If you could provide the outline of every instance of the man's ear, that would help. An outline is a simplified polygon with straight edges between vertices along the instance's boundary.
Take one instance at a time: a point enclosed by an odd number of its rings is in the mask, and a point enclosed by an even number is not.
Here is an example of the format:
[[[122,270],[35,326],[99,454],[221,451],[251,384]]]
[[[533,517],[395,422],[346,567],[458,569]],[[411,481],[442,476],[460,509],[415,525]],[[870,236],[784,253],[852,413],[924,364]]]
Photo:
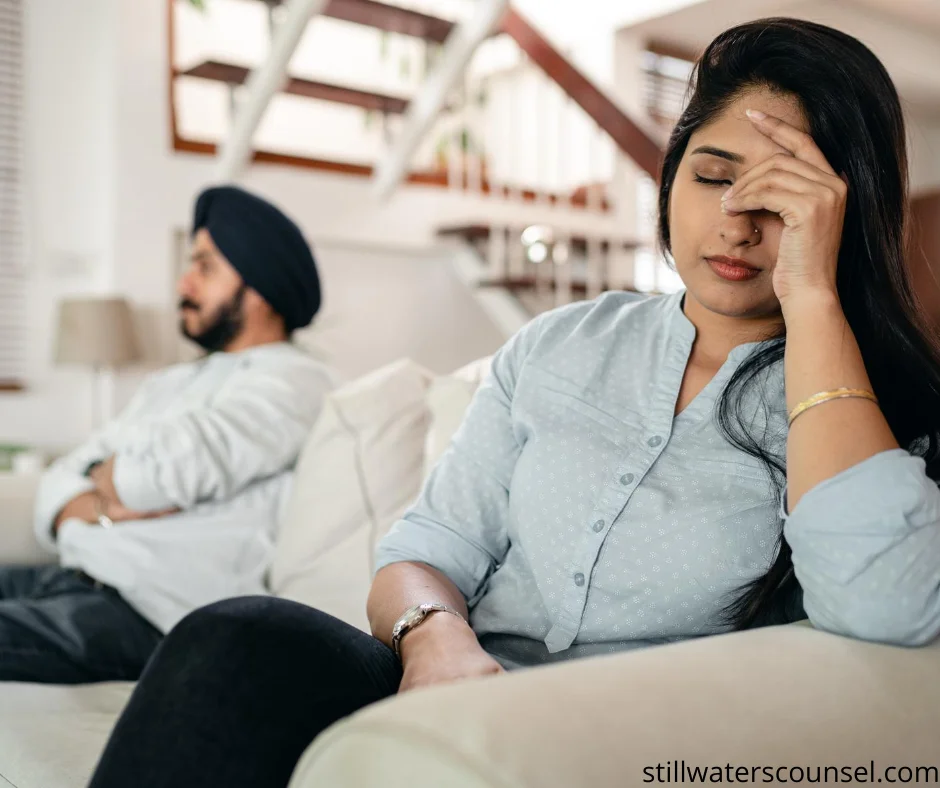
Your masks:
[[[246,286],[243,298],[243,309],[245,314],[255,314],[267,320],[276,320],[283,323],[283,319],[265,299],[253,288]]]

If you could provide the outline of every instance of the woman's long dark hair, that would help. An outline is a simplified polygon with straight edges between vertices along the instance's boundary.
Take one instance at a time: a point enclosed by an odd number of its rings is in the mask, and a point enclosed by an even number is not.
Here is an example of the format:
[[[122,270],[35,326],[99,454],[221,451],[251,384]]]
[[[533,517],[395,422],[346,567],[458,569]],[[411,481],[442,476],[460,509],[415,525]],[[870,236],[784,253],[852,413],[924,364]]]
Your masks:
[[[737,26],[719,35],[706,49],[693,72],[690,101],[670,136],[660,178],[658,235],[661,248],[671,252],[669,217],[670,189],[692,133],[713,120],[747,90],[766,89],[795,97],[801,103],[812,137],[835,171],[846,174],[849,187],[836,282],[843,310],[859,344],[868,374],[886,419],[900,445],[926,460],[929,478],[940,480],[940,358],[934,336],[915,301],[905,257],[908,199],[908,180],[905,128],[898,94],[884,66],[864,44],[839,30],[806,21],[787,18],[768,18]],[[785,476],[785,458],[770,454],[765,436],[752,434],[742,406],[751,389],[759,389],[763,372],[783,359],[785,336],[761,345],[737,370],[720,397],[716,417],[726,440],[764,463],[774,481],[779,501]],[[737,629],[790,621],[802,615],[802,594],[781,529],[778,553],[766,575],[743,587],[725,610],[726,623]]]

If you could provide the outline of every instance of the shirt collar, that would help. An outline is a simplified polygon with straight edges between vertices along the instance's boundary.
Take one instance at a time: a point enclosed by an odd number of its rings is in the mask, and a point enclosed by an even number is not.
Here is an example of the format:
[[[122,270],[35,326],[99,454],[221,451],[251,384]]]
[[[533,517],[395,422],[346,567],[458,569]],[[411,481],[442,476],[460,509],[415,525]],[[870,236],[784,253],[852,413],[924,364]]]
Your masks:
[[[672,327],[676,334],[691,345],[695,340],[697,333],[695,327],[685,314],[682,306],[687,290],[683,289],[666,297],[670,299],[669,308],[672,313]],[[774,340],[764,340],[740,344],[731,350],[728,357],[730,361],[739,362],[748,356],[755,348]]]

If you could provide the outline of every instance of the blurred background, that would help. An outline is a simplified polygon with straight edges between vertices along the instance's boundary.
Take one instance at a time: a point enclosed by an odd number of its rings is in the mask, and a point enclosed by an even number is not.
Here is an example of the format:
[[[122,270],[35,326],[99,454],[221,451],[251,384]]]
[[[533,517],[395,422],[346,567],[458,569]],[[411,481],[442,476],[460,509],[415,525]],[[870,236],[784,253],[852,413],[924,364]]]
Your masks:
[[[324,310],[298,341],[349,379],[403,356],[443,373],[491,352],[536,313],[613,288],[667,293],[682,286],[654,244],[657,158],[683,105],[691,64],[712,37],[733,24],[769,15],[798,16],[835,26],[865,41],[895,78],[908,117],[914,224],[910,256],[919,295],[933,315],[940,314],[934,263],[940,258],[940,2],[928,0],[405,0],[0,0],[0,467],[28,467],[76,443],[126,403],[145,371],[194,356],[177,332],[175,281],[187,258],[192,201],[208,183],[235,181],[275,202],[299,223],[315,248],[324,286]]]

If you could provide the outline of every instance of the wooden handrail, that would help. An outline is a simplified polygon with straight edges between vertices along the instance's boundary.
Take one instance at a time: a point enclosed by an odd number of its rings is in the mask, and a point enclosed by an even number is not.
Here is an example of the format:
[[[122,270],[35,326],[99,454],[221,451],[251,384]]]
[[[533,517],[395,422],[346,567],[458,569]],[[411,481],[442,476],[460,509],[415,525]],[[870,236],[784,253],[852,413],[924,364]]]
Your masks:
[[[658,143],[633,121],[602,91],[598,88],[560,53],[523,17],[511,6],[505,14],[500,29],[510,36],[535,64],[592,118],[604,132],[610,136],[620,150],[654,179],[658,181],[663,153]]]

